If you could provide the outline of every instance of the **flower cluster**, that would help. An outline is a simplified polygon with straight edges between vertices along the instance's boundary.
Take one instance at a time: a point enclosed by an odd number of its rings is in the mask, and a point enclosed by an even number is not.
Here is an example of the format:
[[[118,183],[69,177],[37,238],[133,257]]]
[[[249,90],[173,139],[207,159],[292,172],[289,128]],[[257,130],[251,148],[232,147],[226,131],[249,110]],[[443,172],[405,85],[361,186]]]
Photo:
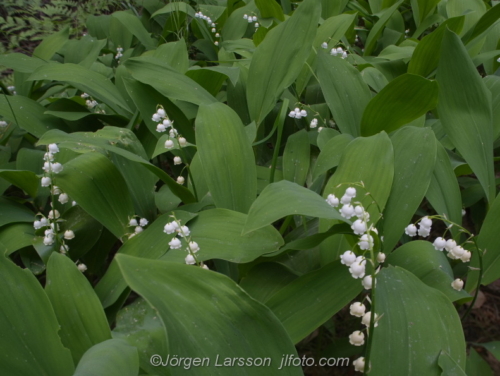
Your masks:
[[[289,117],[293,118],[300,119],[303,117],[307,117],[307,111],[303,109],[298,108],[298,107],[289,113]]]
[[[129,235],[128,237],[129,239],[143,231],[145,226],[147,226],[149,222],[146,218],[139,218],[139,220],[138,221],[138,216],[133,216],[129,221],[129,226],[134,228],[134,232]]]
[[[169,243],[170,249],[181,249],[183,246],[183,242],[184,240],[185,251],[187,252],[187,256],[185,258],[185,263],[189,265],[197,264],[205,269],[209,269],[208,266],[197,260],[196,255],[200,250],[199,246],[196,242],[192,240],[190,233],[190,229],[186,226],[181,224],[180,220],[176,219],[176,217],[172,215],[173,220],[167,223],[164,227],[164,232],[167,234],[172,234],[176,233],[176,236],[172,238]]]
[[[34,230],[39,230],[43,229],[43,244],[47,246],[53,246],[56,242],[59,246],[59,252],[65,254],[70,250],[69,246],[66,242],[75,238],[75,233],[70,229],[66,229],[63,233],[60,224],[64,222],[60,214],[59,210],[55,209],[54,204],[54,197],[59,196],[58,200],[60,204],[65,204],[69,202],[69,197],[67,193],[62,192],[60,188],[52,183],[56,175],[64,169],[61,163],[54,162],[55,156],[59,151],[58,145],[54,143],[47,146],[47,152],[43,155],[44,162],[43,169],[45,173],[41,180],[42,187],[49,187],[52,198],[51,209],[46,217],[41,213],[37,214],[36,218],[33,224]],[[86,271],[86,266],[82,264],[85,270],[79,267],[81,271]],[[72,202],[73,206],[77,204],[75,201]]]
[[[314,118],[313,118],[310,123],[310,128],[313,129],[317,127],[318,125],[318,119]]]
[[[355,234],[360,236],[359,240],[357,244],[361,251],[373,250],[374,239],[370,232],[377,233],[377,229],[372,225],[369,226],[370,214],[364,208],[360,202],[353,202],[356,196],[357,192],[354,187],[348,187],[340,199],[333,194],[329,194],[326,201],[329,205],[335,208],[342,204],[339,212],[342,217],[350,220],[353,216],[358,218],[352,223],[351,228]],[[372,288],[373,281],[371,275],[366,275],[366,258],[362,255],[358,256],[349,249],[340,256],[341,263],[349,267],[349,271],[354,279],[362,279],[362,284],[364,288],[368,290]],[[379,263],[385,261],[385,254],[380,253],[376,256]]]
[[[355,302],[350,305],[350,314],[357,317],[361,318],[361,322],[365,327],[368,332],[371,322],[371,311],[366,312],[366,306],[361,302]],[[360,346],[364,345],[365,341],[365,335],[362,331],[358,330],[349,335],[349,340],[350,344],[356,346]],[[364,372],[365,361],[363,357],[360,357],[353,362],[356,371]],[[377,327],[379,318],[375,312],[374,316],[375,320],[374,327]]]
[[[121,47],[117,47],[117,54],[115,55],[115,59],[118,60],[123,56],[123,48]]]
[[[244,14],[243,19],[245,19],[250,25],[250,23],[254,23],[255,28],[258,28],[260,26],[258,22],[256,21],[258,20],[257,16],[253,15],[254,16],[250,15]]]
[[[332,48],[330,52],[331,55],[334,56],[339,56],[343,59],[347,58],[347,51],[340,47],[336,47],[338,48]]]
[[[7,121],[2,120],[1,122],[0,120],[0,128],[4,128],[7,127],[8,124]]]
[[[16,89],[15,86],[8,86],[7,89],[13,94],[11,95],[16,95],[17,93],[15,89]]]
[[[90,95],[86,93],[82,93],[81,96],[82,98],[86,99],[86,105],[88,109],[92,109],[98,106],[100,104],[95,100],[91,99],[87,99],[90,98]]]

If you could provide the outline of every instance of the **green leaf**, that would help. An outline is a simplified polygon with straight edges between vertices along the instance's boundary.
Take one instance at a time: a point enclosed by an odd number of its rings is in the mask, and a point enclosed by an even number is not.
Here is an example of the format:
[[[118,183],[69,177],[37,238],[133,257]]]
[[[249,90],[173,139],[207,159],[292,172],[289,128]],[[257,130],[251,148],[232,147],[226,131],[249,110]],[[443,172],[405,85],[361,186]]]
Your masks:
[[[500,6],[497,2],[497,4],[491,8],[484,14],[482,16],[476,24],[470,36],[467,41],[469,43],[476,38],[480,36],[487,31],[500,19]]]
[[[438,361],[439,366],[442,370],[441,376],[467,376],[463,369],[455,360],[451,358],[449,354],[443,351],[440,355]]]
[[[485,348],[493,354],[497,360],[500,360],[500,341],[491,341],[493,342],[483,343],[479,345],[483,347]]]
[[[454,17],[465,15],[464,28],[460,34],[467,34],[486,12],[486,7],[485,3],[481,0],[448,0],[445,4],[447,14],[449,18]]]
[[[370,375],[376,376],[383,375],[416,375],[437,376],[442,374],[438,366],[438,361],[441,351],[446,351],[461,366],[465,366],[465,340],[459,317],[455,308],[448,298],[438,291],[426,285],[410,272],[397,267],[389,267],[381,270],[376,276],[376,305],[375,312],[379,315],[378,327],[374,329],[374,335],[371,351],[371,364],[372,368]]]
[[[496,198],[492,203],[481,227],[477,241],[479,248],[485,252],[483,256],[483,277],[481,283],[484,285],[488,285],[500,277],[500,244],[498,241],[498,235],[500,231],[500,221],[497,219],[500,218],[500,194],[498,194]],[[470,270],[467,282],[467,290],[470,291],[477,287],[478,271],[474,270]],[[471,250],[473,254],[471,266],[478,268],[479,266],[479,261],[477,251]]]
[[[447,218],[460,225],[462,221],[462,201],[459,184],[457,180],[448,154],[440,142],[436,144],[437,147],[436,162],[429,186],[426,196],[427,199],[437,213],[441,215],[446,215]],[[456,227],[451,229],[452,232],[457,231]]]
[[[435,108],[437,104],[438,94],[438,87],[437,83],[426,79],[416,75],[408,74],[404,74],[393,80],[388,84],[369,102],[364,111],[361,123],[361,134],[365,136],[369,136],[382,131],[389,133],[414,120],[425,114],[430,110]]]
[[[58,335],[59,327],[57,320],[49,300],[39,282],[29,270],[20,268],[4,257],[0,255],[0,282],[2,286],[0,290],[0,299],[2,303],[0,307],[0,329],[2,333],[0,340],[0,373],[4,375],[29,376],[38,375],[50,376],[54,375],[67,376],[73,375],[74,366],[71,357],[70,351],[64,347]]]
[[[290,215],[303,215],[345,221],[345,219],[320,196],[314,192],[308,189],[285,180],[279,182],[270,184],[261,192],[259,197],[255,200],[250,209],[243,233],[248,233],[268,225],[283,217]]]
[[[441,0],[411,0],[411,3],[413,11],[413,15],[415,22],[417,26],[426,18],[430,15],[440,1]]]
[[[6,180],[12,184],[20,188],[34,198],[37,196],[38,187],[40,183],[40,179],[31,171],[16,170],[12,170],[0,169],[0,177]]]
[[[180,1],[177,1],[170,3],[158,10],[154,12],[151,16],[151,18],[153,18],[163,14],[166,14],[174,12],[182,12],[194,18],[195,16],[195,12],[193,8],[191,6],[184,2]]]
[[[23,222],[32,222],[36,219],[34,213],[25,206],[10,200],[4,197],[0,197],[0,227],[10,223]]]
[[[137,37],[140,42],[147,50],[156,48],[157,41],[151,37],[149,33],[141,22],[140,18],[134,15],[124,11],[117,11],[112,14],[112,17],[120,21],[121,24],[132,34]]]
[[[78,89],[89,94],[100,102],[104,102],[119,114],[128,114],[132,112],[114,84],[107,78],[99,73],[84,67],[80,65],[67,63],[68,64],[50,64],[42,66],[35,70],[28,78],[29,81],[44,80],[50,80],[66,82]]]
[[[110,339],[96,345],[91,348],[84,354],[77,367],[73,376],[96,376],[100,375],[113,376],[137,376],[139,372],[139,361],[136,347],[129,346],[125,341],[118,339]]]
[[[353,23],[356,16],[355,14],[342,14],[337,16],[331,17],[325,20],[319,27],[317,31],[313,46],[316,48],[319,48],[323,42],[327,42],[331,47],[335,46],[338,42],[345,34],[349,28]]]
[[[466,374],[470,376],[494,376],[491,368],[487,361],[480,355],[478,353],[472,346],[470,349],[469,355],[467,359],[466,366]]]
[[[318,77],[324,97],[341,132],[349,134],[353,136],[359,136],[362,114],[372,97],[370,90],[357,69],[343,59],[331,56],[324,52],[318,55]]]
[[[62,129],[66,129],[66,125],[61,120],[49,115],[44,114],[46,109],[42,105],[31,99],[20,95],[10,96],[0,95],[0,113],[7,121],[15,123],[22,129],[32,134],[38,138],[42,136],[46,132],[51,129],[57,128]]]
[[[129,58],[124,64],[131,73],[133,78],[141,82],[149,85],[171,100],[181,100],[199,105],[217,102],[215,98],[200,85],[188,77],[182,74],[162,61],[156,58],[147,56],[149,57]]]
[[[100,302],[88,281],[68,257],[54,252],[50,257],[47,267],[47,279],[45,291],[51,303],[61,328],[60,334],[63,345],[71,350],[75,365],[79,362],[84,353],[94,345],[111,338],[111,334],[105,314]]]
[[[306,130],[303,129],[291,135],[287,140],[283,155],[283,178],[302,186],[305,183],[309,169],[310,161],[310,150],[309,137]]]
[[[188,70],[189,66],[189,59],[186,42],[182,37],[179,41],[175,42],[171,42],[162,44],[156,49],[154,51],[153,57],[161,59],[167,63],[170,66],[178,71],[179,73],[184,74]]]
[[[280,21],[284,21],[285,19],[281,6],[274,0],[271,1],[267,0],[255,0],[256,5],[260,12],[263,18],[269,18],[273,17]]]
[[[336,261],[318,270],[303,275],[280,290],[269,299],[266,304],[282,322],[293,342],[297,343],[329,319],[344,307],[361,292],[362,288],[360,281],[352,278],[347,267]]]
[[[289,19],[269,31],[264,40],[257,48],[251,60],[247,86],[248,105],[251,118],[258,125],[262,122],[267,114],[274,108],[276,101],[284,89],[291,85],[300,72],[310,53],[315,35],[320,14],[320,7],[317,0],[304,0]]]
[[[297,275],[281,264],[275,263],[268,262],[255,265],[240,282],[240,286],[251,296],[260,302],[264,303],[276,293],[297,278]]]
[[[28,56],[24,54],[18,53],[10,53],[6,54],[0,55],[0,65],[14,70],[18,72],[27,73],[31,73],[37,68],[47,63],[43,60],[38,58]]]
[[[323,147],[319,155],[313,170],[313,181],[317,179],[321,175],[325,173],[332,168],[337,167],[340,161],[342,155],[344,151],[347,146],[353,139],[352,135],[347,134],[343,134],[334,137],[327,142]]]
[[[451,141],[464,158],[476,175],[484,190],[488,201],[493,201],[495,194],[495,180],[493,162],[493,137],[491,95],[471,60],[465,48],[457,35],[447,29],[444,36],[437,77],[440,89],[438,111],[442,125]]]
[[[376,222],[384,208],[388,199],[392,184],[394,175],[394,155],[392,143],[386,133],[383,132],[376,135],[365,138],[356,138],[346,147],[336,171],[327,184],[324,190],[323,196],[326,197],[330,194],[334,194],[338,197],[342,197],[348,187],[354,184],[357,191],[357,198],[370,213],[372,221]],[[358,186],[362,181],[363,187]],[[370,192],[370,197],[365,194]]]
[[[64,171],[57,175],[57,185],[73,199],[88,213],[110,230],[116,237],[120,238],[129,231],[128,226],[129,218],[134,215],[133,205],[125,181],[114,165],[102,154],[94,152],[83,154],[64,164]]]
[[[451,18],[442,23],[437,29],[423,38],[416,47],[409,64],[408,69],[408,73],[413,74],[417,74],[427,78],[437,68],[441,55],[441,48],[443,44],[443,38],[446,30],[449,29],[457,33],[461,32],[465,19],[463,15],[459,17]]]
[[[217,207],[247,213],[256,196],[257,180],[254,154],[245,132],[243,125],[237,114],[227,106],[221,103],[200,106],[196,122],[197,141],[198,151],[206,180],[211,194]]]
[[[492,101],[493,109],[492,107],[493,119],[493,137],[496,141],[500,136],[500,77],[496,76],[487,76],[483,79],[486,86],[492,94]]]
[[[69,35],[69,27],[64,27],[59,31],[48,36],[42,39],[42,42],[35,48],[33,52],[33,56],[43,60],[50,60],[57,51],[67,42]]]
[[[397,9],[403,2],[403,0],[400,0],[387,9],[381,14],[379,19],[372,28],[369,33],[365,45],[364,56],[368,56],[371,55],[377,45],[378,40],[384,28],[391,18],[394,13]]]
[[[385,252],[389,253],[394,248],[406,227],[419,207],[428,189],[436,161],[436,147],[437,141],[431,128],[404,127],[396,132],[391,139],[394,149],[394,177],[390,195],[384,212],[383,229],[384,240],[383,244]]]
[[[453,302],[458,300],[472,298],[463,290],[459,292],[451,287],[451,284],[455,278],[451,267],[444,252],[437,251],[429,241],[411,241],[398,248],[388,256],[385,263],[388,265],[398,266],[403,268],[412,273],[427,285],[439,290]]]
[[[164,324],[168,329],[168,339],[171,353],[191,357],[209,358],[210,365],[197,368],[197,375],[234,375],[234,367],[214,367],[217,360],[222,365],[225,358],[269,358],[271,369],[277,369],[283,354],[296,354],[296,350],[282,326],[269,309],[252,299],[228,277],[196,267],[162,261],[151,261],[118,254],[117,260],[124,277],[131,288],[146,299],[150,305],[156,309]],[[263,375],[259,367],[238,367],[238,375]],[[281,375],[302,375],[301,369],[293,367],[280,370]],[[183,370],[172,366],[170,370],[173,376],[185,374]],[[199,328],[204,330],[193,330],[193,322]]]
[[[16,251],[28,246],[32,245],[33,239],[35,237],[34,230],[32,224],[20,223],[16,223],[0,227],[0,246],[7,256]]]

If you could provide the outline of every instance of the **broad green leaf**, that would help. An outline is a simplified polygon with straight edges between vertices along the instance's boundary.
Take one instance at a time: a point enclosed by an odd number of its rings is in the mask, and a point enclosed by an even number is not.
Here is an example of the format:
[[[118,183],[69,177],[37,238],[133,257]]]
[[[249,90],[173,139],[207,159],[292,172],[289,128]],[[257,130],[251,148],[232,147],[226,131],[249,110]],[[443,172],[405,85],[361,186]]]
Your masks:
[[[10,223],[23,222],[32,222],[36,219],[34,213],[25,206],[20,204],[5,197],[0,197],[0,227]]]
[[[441,376],[467,376],[465,372],[462,367],[459,366],[455,360],[451,358],[449,354],[443,351],[440,355],[438,361],[439,366],[442,370]]]
[[[356,16],[355,14],[342,14],[337,16],[331,17],[325,20],[319,27],[317,31],[313,46],[316,48],[320,47],[322,43],[326,42],[332,47],[336,45],[340,39],[344,36],[346,32],[353,23]]]
[[[70,351],[64,347],[58,335],[59,327],[57,320],[49,300],[39,282],[28,269],[23,270],[2,255],[0,255],[0,282],[2,286],[0,290],[0,299],[2,303],[0,307],[0,329],[2,333],[0,340],[0,373],[4,375],[29,376],[37,375],[44,376],[72,376],[74,368]]]
[[[133,78],[141,82],[149,85],[171,100],[180,100],[196,104],[197,105],[214,103],[217,100],[208,92],[204,88],[188,77],[180,73],[175,69],[169,66],[161,60],[153,57],[128,58],[125,65],[131,73]]]
[[[40,183],[40,179],[31,171],[16,170],[12,170],[0,169],[0,177],[6,180],[12,184],[20,188],[34,198],[37,196],[38,187]]]
[[[318,270],[305,274],[281,289],[268,300],[266,304],[280,320],[294,343],[297,343],[324,323],[344,307],[362,291],[361,281],[352,278],[347,267],[336,261]]]
[[[274,108],[276,101],[284,89],[291,85],[300,72],[304,63],[309,56],[315,35],[320,14],[320,6],[317,0],[304,0],[289,19],[274,28],[267,34],[265,39],[257,48],[251,61],[247,86],[247,94],[249,110],[251,118],[258,125],[262,122],[267,114]]]
[[[141,22],[140,18],[130,13],[123,11],[117,11],[112,14],[112,17],[120,21],[124,27],[126,27],[130,33],[137,37],[140,42],[147,50],[156,48],[157,41],[152,38],[144,26]]]
[[[71,350],[72,355],[75,365],[79,362],[84,353],[94,345],[111,338],[111,334],[105,314],[99,300],[95,294],[92,287],[86,278],[78,269],[71,259],[55,252],[50,257],[47,267],[47,279],[45,291],[51,303],[61,328],[60,332],[61,340],[64,346]]]
[[[234,367],[215,367],[215,362],[218,356],[220,364],[227,357],[255,358],[260,357],[270,358],[272,364],[267,368],[277,369],[283,354],[296,354],[293,344],[278,320],[269,309],[252,299],[228,277],[196,267],[162,261],[151,261],[118,254],[117,260],[124,277],[131,288],[146,299],[158,312],[168,332],[168,340],[171,353],[191,357],[210,358],[210,366],[197,368],[197,375],[234,375]],[[262,375],[260,367],[248,367],[238,367],[238,375]],[[281,375],[302,375],[301,369],[293,367],[280,370]],[[185,374],[184,370],[172,366],[170,370],[173,376]],[[200,330],[193,330],[194,322]]]
[[[237,263],[244,263],[252,261],[261,256],[266,254],[275,252],[282,246],[284,242],[278,231],[273,226],[267,226],[248,234],[242,235],[243,228],[247,219],[246,215],[241,213],[225,209],[211,209],[200,212],[196,218],[191,222],[189,226],[192,238],[198,243],[201,249],[197,256],[197,260],[202,261],[213,259],[218,259],[225,260]],[[177,250],[170,249],[163,258],[168,261],[176,261],[183,262],[186,255],[185,251],[181,249]]]
[[[476,175],[484,190],[488,201],[492,202],[495,196],[495,187],[493,161],[493,136],[491,96],[458,36],[446,29],[441,50],[442,55],[439,64],[437,79],[439,86],[439,98],[438,111],[442,125],[451,141],[464,158]]]
[[[491,8],[485,13],[481,17],[472,30],[470,37],[467,42],[469,42],[478,37],[489,30],[491,26],[493,26],[500,18],[500,6],[497,2],[497,4]]]
[[[313,180],[317,180],[315,179],[329,170],[337,166],[345,149],[349,143],[353,140],[352,136],[348,134],[343,134],[332,138],[324,145],[319,155],[313,170]]]
[[[338,224],[333,226],[328,230],[324,232],[316,233],[312,235],[304,237],[288,242],[285,246],[280,249],[280,253],[289,250],[309,250],[319,245],[326,239],[334,235],[339,234],[353,234],[350,226],[344,223],[345,224]]]
[[[449,18],[465,15],[464,27],[460,35],[466,34],[480,19],[486,12],[487,8],[484,2],[480,0],[449,0],[445,3],[446,5],[446,10]]]
[[[500,360],[500,341],[491,341],[493,342],[483,343],[479,345],[485,348],[489,351],[495,356],[497,360]]]
[[[408,74],[404,74],[390,82],[369,102],[364,111],[361,123],[361,135],[368,136],[384,131],[389,133],[414,120],[425,114],[436,107],[438,96],[438,87],[437,83],[426,79],[416,75]]]
[[[256,5],[260,12],[263,18],[269,18],[273,17],[280,21],[284,21],[285,20],[282,8],[276,1],[260,0],[255,0]]]
[[[88,36],[86,36],[79,40],[71,39],[66,43],[59,53],[64,56],[64,63],[72,63],[81,65],[87,68],[91,68],[93,64],[101,53],[101,50],[106,46],[107,40],[98,40]]]
[[[221,35],[224,41],[224,47],[227,41],[232,41],[239,40],[244,37],[246,32],[249,27],[247,22],[242,22],[244,14],[253,14],[257,12],[257,8],[254,0],[250,0],[246,5],[239,3],[244,6],[242,6],[232,11],[229,17],[224,24]],[[251,43],[252,47],[255,47],[252,41],[248,40]]]
[[[309,137],[306,130],[302,129],[301,131],[295,133],[288,137],[283,154],[283,178],[302,186],[305,183],[309,169],[310,161],[310,150]]]
[[[362,114],[372,97],[370,90],[357,69],[343,59],[337,57],[331,56],[326,53],[320,53],[318,57],[318,77],[324,97],[332,113],[334,119],[342,133],[346,133],[355,137],[359,136]]]
[[[65,27],[57,32],[47,36],[48,37],[43,38],[41,43],[35,48],[33,52],[33,56],[43,60],[50,60],[57,51],[67,42],[69,35],[69,27]]]
[[[374,51],[377,44],[379,38],[382,32],[386,25],[389,21],[396,10],[402,4],[403,0],[400,0],[392,5],[391,7],[387,9],[380,15],[379,19],[373,26],[369,33],[366,41],[363,56],[370,56]]]
[[[125,181],[114,165],[102,153],[90,152],[81,155],[65,164],[63,172],[57,175],[56,184],[73,199],[88,213],[110,230],[116,237],[120,238],[130,231],[128,227],[129,218],[134,215],[133,205]]]
[[[8,225],[2,226],[0,229],[0,247],[2,247],[5,254],[7,256],[16,251],[28,246],[32,245],[33,240],[34,236],[34,229],[31,223],[30,224],[24,223],[16,223]]]
[[[442,144],[438,142],[436,145],[437,147],[436,162],[429,186],[426,196],[427,199],[437,213],[441,215],[446,215],[447,218],[460,225],[462,221],[462,215],[461,210],[462,206],[462,202],[460,190],[449,156]],[[452,232],[457,231],[453,227]]]
[[[102,375],[111,376],[137,376],[139,372],[139,362],[137,350],[135,347],[128,345],[125,341],[118,339],[109,339],[90,348],[82,357],[77,367],[73,376],[98,376]]]
[[[137,299],[133,303],[126,306],[118,312],[116,320],[116,325],[112,333],[113,338],[121,339],[125,341],[130,345],[136,347],[138,351],[140,367],[149,373],[164,376],[169,374],[167,367],[156,367],[150,363],[152,354],[168,354],[167,333],[163,325],[157,312],[143,299]]]
[[[429,241],[411,241],[398,248],[388,256],[385,262],[388,265],[398,266],[403,268],[412,273],[428,286],[439,290],[453,302],[462,299],[472,298],[463,290],[459,292],[450,286],[454,279],[453,271],[445,255],[444,251],[437,251]]]
[[[404,127],[396,132],[391,139],[394,150],[394,177],[390,195],[385,209],[383,222],[384,250],[388,253],[394,248],[406,227],[419,207],[428,189],[436,161],[436,147],[437,141],[431,128]]]
[[[356,138],[346,147],[336,171],[327,184],[323,193],[324,198],[333,193],[338,197],[342,197],[349,186],[354,186],[357,191],[357,198],[369,212],[373,223],[377,221],[387,202],[393,181],[394,175],[394,155],[392,143],[386,133],[383,132],[376,135],[365,138]],[[370,196],[365,194],[370,192]],[[361,183],[364,187],[359,186]]]
[[[20,95],[10,96],[0,95],[0,115],[5,118],[4,120],[15,123],[22,129],[30,133],[39,138],[46,132],[51,129],[57,128],[60,129],[66,129],[67,127],[61,120],[49,115],[44,114],[46,109],[42,105],[31,99]]]
[[[114,84],[106,77],[92,70],[86,68],[80,65],[67,63],[69,64],[50,64],[42,66],[35,70],[28,78],[29,81],[44,80],[50,80],[66,82],[78,89],[89,94],[97,100],[105,103],[118,113],[123,114],[127,114],[132,112]]]
[[[186,42],[182,37],[179,41],[161,44],[158,48],[154,50],[153,57],[160,58],[173,68],[176,69],[179,73],[184,74],[188,70],[189,66],[189,59]]]
[[[252,148],[245,133],[243,125],[237,114],[227,106],[221,103],[201,106],[196,119],[197,145],[201,163],[204,171],[204,175],[212,196],[217,207],[247,213],[256,196],[257,180],[255,162]]]
[[[201,86],[204,89],[211,95],[216,96],[220,91],[224,83],[228,77],[227,75],[217,70],[207,69],[201,68],[197,66],[194,66],[185,73],[185,75]]]
[[[466,366],[466,374],[469,376],[494,376],[489,364],[486,361],[472,346],[469,351],[469,355],[467,359]]]
[[[152,223],[148,225],[144,231],[126,241],[123,246],[119,249],[118,253],[149,259],[157,259],[164,255],[169,249],[168,242],[177,234],[172,234],[166,235],[163,230],[166,223],[172,220],[169,213],[161,216]],[[101,279],[95,288],[96,293],[101,301],[104,308],[107,308],[116,302],[127,286],[119,270],[116,260],[113,260],[107,270],[105,275]],[[175,212],[176,217],[183,225],[187,223],[197,215],[183,211]]]
[[[371,364],[372,368],[370,375],[377,376],[382,375],[386,376],[415,375],[438,376],[442,374],[438,365],[438,361],[441,351],[447,352],[461,367],[465,366],[465,340],[459,317],[455,308],[448,298],[435,289],[426,285],[410,272],[398,267],[389,267],[381,270],[376,276],[376,304],[375,311],[380,318],[378,325],[374,330],[374,336],[371,349]]]
[[[483,80],[486,86],[492,94],[492,102],[493,108],[492,106],[493,122],[493,139],[496,140],[499,138],[500,134],[500,77],[496,76],[486,76]]]
[[[298,276],[282,265],[277,263],[266,262],[257,265],[252,268],[240,282],[240,286],[251,296],[258,301],[264,303],[276,293],[283,288],[296,279]]]
[[[423,38],[416,47],[409,64],[407,73],[420,75],[424,77],[430,76],[438,66],[439,60],[441,56],[441,48],[443,44],[443,39],[445,31],[449,29],[457,33],[461,32],[464,22],[464,16],[451,18],[442,23],[437,29]]]
[[[329,204],[316,193],[308,189],[286,180],[270,184],[265,188],[251,206],[244,229],[244,233],[248,233],[268,225],[283,217],[290,215],[303,215],[345,221],[336,209],[332,208]]]
[[[31,57],[24,54],[18,53],[10,53],[6,54],[0,55],[0,65],[14,70],[19,72],[26,73],[31,73],[37,68],[47,63],[44,60],[36,57]]]
[[[152,14],[151,17],[152,18],[156,17],[163,14],[166,14],[174,12],[181,12],[185,13],[194,18],[195,16],[195,12],[193,8],[191,6],[184,2],[180,1],[176,1],[166,5]]]
[[[500,244],[498,241],[498,235],[500,231],[500,221],[497,219],[500,218],[500,194],[498,194],[496,198],[492,203],[481,227],[477,241],[479,248],[485,253],[483,257],[483,277],[481,283],[484,285],[488,285],[500,277]],[[471,270],[468,275],[469,277],[467,281],[467,290],[472,291],[477,285],[478,275],[478,271],[474,270]],[[471,265],[476,268],[479,268],[479,259],[476,251],[474,248],[470,250],[473,254]]]
[[[417,26],[426,18],[430,15],[430,13],[434,10],[436,6],[441,0],[411,0],[412,9],[413,11],[413,15],[415,22]]]

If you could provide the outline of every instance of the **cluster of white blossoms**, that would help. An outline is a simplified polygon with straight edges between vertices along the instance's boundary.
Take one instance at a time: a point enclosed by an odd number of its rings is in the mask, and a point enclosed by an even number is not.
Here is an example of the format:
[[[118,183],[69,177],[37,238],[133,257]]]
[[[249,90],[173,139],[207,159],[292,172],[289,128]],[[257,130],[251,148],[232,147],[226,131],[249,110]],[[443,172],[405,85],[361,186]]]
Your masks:
[[[181,224],[180,221],[175,218],[175,216],[169,216],[174,219],[163,227],[166,234],[176,234],[169,243],[170,249],[181,249],[183,246],[183,241],[186,253],[187,251],[187,255],[185,258],[185,263],[189,265],[197,264],[203,268],[209,270],[208,266],[202,262],[198,262],[196,258],[196,254],[200,251],[200,247],[196,242],[192,240],[189,228],[186,226]]]
[[[88,93],[82,93],[81,96],[82,98],[86,99],[86,105],[88,109],[92,109],[99,105],[99,103],[95,100],[91,99],[87,99],[91,97],[90,96]]]
[[[15,86],[8,86],[7,89],[13,94],[11,95],[16,95],[17,93],[15,89],[16,89]]]
[[[7,121],[1,120],[0,123],[0,128],[4,128],[7,127],[8,123]]]
[[[260,26],[258,22],[256,21],[258,20],[257,16],[253,15],[254,16],[250,15],[244,14],[243,19],[247,21],[250,25],[250,23],[254,23],[254,27],[257,28]]]
[[[133,216],[129,221],[129,226],[134,228],[134,232],[129,235],[128,237],[129,239],[143,231],[145,226],[147,226],[149,222],[146,218],[139,218],[138,220],[138,216]]]
[[[123,56],[123,48],[121,47],[117,47],[117,54],[115,55],[115,59],[118,60]]]
[[[179,147],[183,147],[187,145],[187,140],[179,134],[179,132],[173,126],[174,121],[170,120],[164,108],[159,105],[157,112],[153,114],[152,119],[153,121],[158,122],[156,129],[156,131],[161,133],[169,131],[169,138],[166,140],[164,145],[166,149],[170,150],[175,148],[175,144],[174,139],[178,139],[177,140]],[[182,163],[181,157],[175,155],[174,160],[174,165],[178,165]],[[185,183],[184,177],[180,176],[177,179],[177,183],[181,185]]]
[[[373,249],[374,240],[370,232],[378,233],[377,229],[372,225],[369,226],[370,215],[359,202],[354,207],[353,200],[356,196],[357,192],[354,187],[348,187],[343,195],[340,199],[333,194],[329,194],[326,200],[329,205],[335,208],[342,204],[339,212],[342,217],[350,220],[353,216],[358,218],[352,223],[351,228],[355,234],[360,236],[358,244],[360,250],[365,251]],[[373,284],[372,275],[366,275],[366,258],[362,255],[358,256],[349,249],[340,256],[341,263],[349,267],[349,271],[354,279],[362,278],[362,284],[365,289],[371,289]],[[385,260],[385,254],[379,253],[376,260],[382,264]]]
[[[460,260],[465,263],[470,261],[472,254],[470,251],[465,249],[453,239],[446,239],[443,237],[437,237],[432,244],[437,251],[447,251],[447,256],[451,259],[456,260]],[[418,234],[423,237],[429,237],[432,225],[432,219],[426,216],[418,221],[419,229],[413,224],[408,225],[405,229],[405,233],[412,238]],[[461,279],[457,279],[452,282],[451,286],[455,289],[459,291],[463,288],[463,282]],[[452,225],[448,225],[447,230],[450,229]]]
[[[313,129],[317,127],[318,125],[318,119],[314,118],[313,118],[310,123],[310,128]]]
[[[68,243],[66,242],[75,238],[75,234],[71,229],[67,229],[62,233],[60,224],[64,222],[58,210],[54,208],[54,202],[50,202],[51,208],[47,217],[41,213],[37,214],[36,218],[33,224],[35,230],[44,229],[43,236],[43,244],[51,247],[54,243],[58,243],[60,253],[65,254],[70,250]],[[58,145],[54,143],[47,146],[47,151],[44,155],[44,164],[43,169],[45,173],[41,180],[41,186],[50,188],[51,197],[59,196],[58,200],[60,204],[65,204],[69,202],[69,198],[68,194],[63,192],[58,186],[54,185],[54,175],[62,171],[64,167],[59,163],[54,161],[55,156],[59,151]],[[86,266],[80,263],[79,268],[82,272],[86,270]],[[75,206],[77,202],[73,201],[71,205]]]
[[[292,118],[300,119],[304,117],[307,117],[307,111],[303,109],[301,110],[300,108],[296,107],[294,110],[290,111],[289,115],[288,116]]]
[[[330,52],[330,55],[335,56],[339,56],[343,59],[347,58],[348,55],[346,49],[345,51],[342,47],[338,47],[336,48],[332,48]]]
[[[213,27],[215,27],[215,23],[213,23],[212,19],[208,16],[204,15],[200,10],[199,12],[195,13],[195,18],[197,18],[205,21]]]

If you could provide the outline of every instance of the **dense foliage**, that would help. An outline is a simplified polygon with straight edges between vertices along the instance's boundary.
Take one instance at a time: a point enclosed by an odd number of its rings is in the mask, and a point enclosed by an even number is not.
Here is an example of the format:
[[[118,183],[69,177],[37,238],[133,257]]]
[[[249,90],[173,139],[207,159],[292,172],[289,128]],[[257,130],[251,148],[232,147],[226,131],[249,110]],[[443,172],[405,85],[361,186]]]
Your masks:
[[[90,15],[76,33],[56,25],[29,56],[17,52],[0,55],[0,66],[14,71],[11,86],[1,85],[0,106],[0,258],[0,374],[21,376],[120,375],[283,375],[368,373],[372,375],[487,375],[493,372],[475,349],[485,348],[498,357],[499,342],[467,344],[462,322],[471,312],[481,287],[500,279],[500,198],[498,194],[500,146],[500,5],[483,0],[302,0],[253,0],[171,1],[145,0],[140,14],[133,8],[102,15]]]

